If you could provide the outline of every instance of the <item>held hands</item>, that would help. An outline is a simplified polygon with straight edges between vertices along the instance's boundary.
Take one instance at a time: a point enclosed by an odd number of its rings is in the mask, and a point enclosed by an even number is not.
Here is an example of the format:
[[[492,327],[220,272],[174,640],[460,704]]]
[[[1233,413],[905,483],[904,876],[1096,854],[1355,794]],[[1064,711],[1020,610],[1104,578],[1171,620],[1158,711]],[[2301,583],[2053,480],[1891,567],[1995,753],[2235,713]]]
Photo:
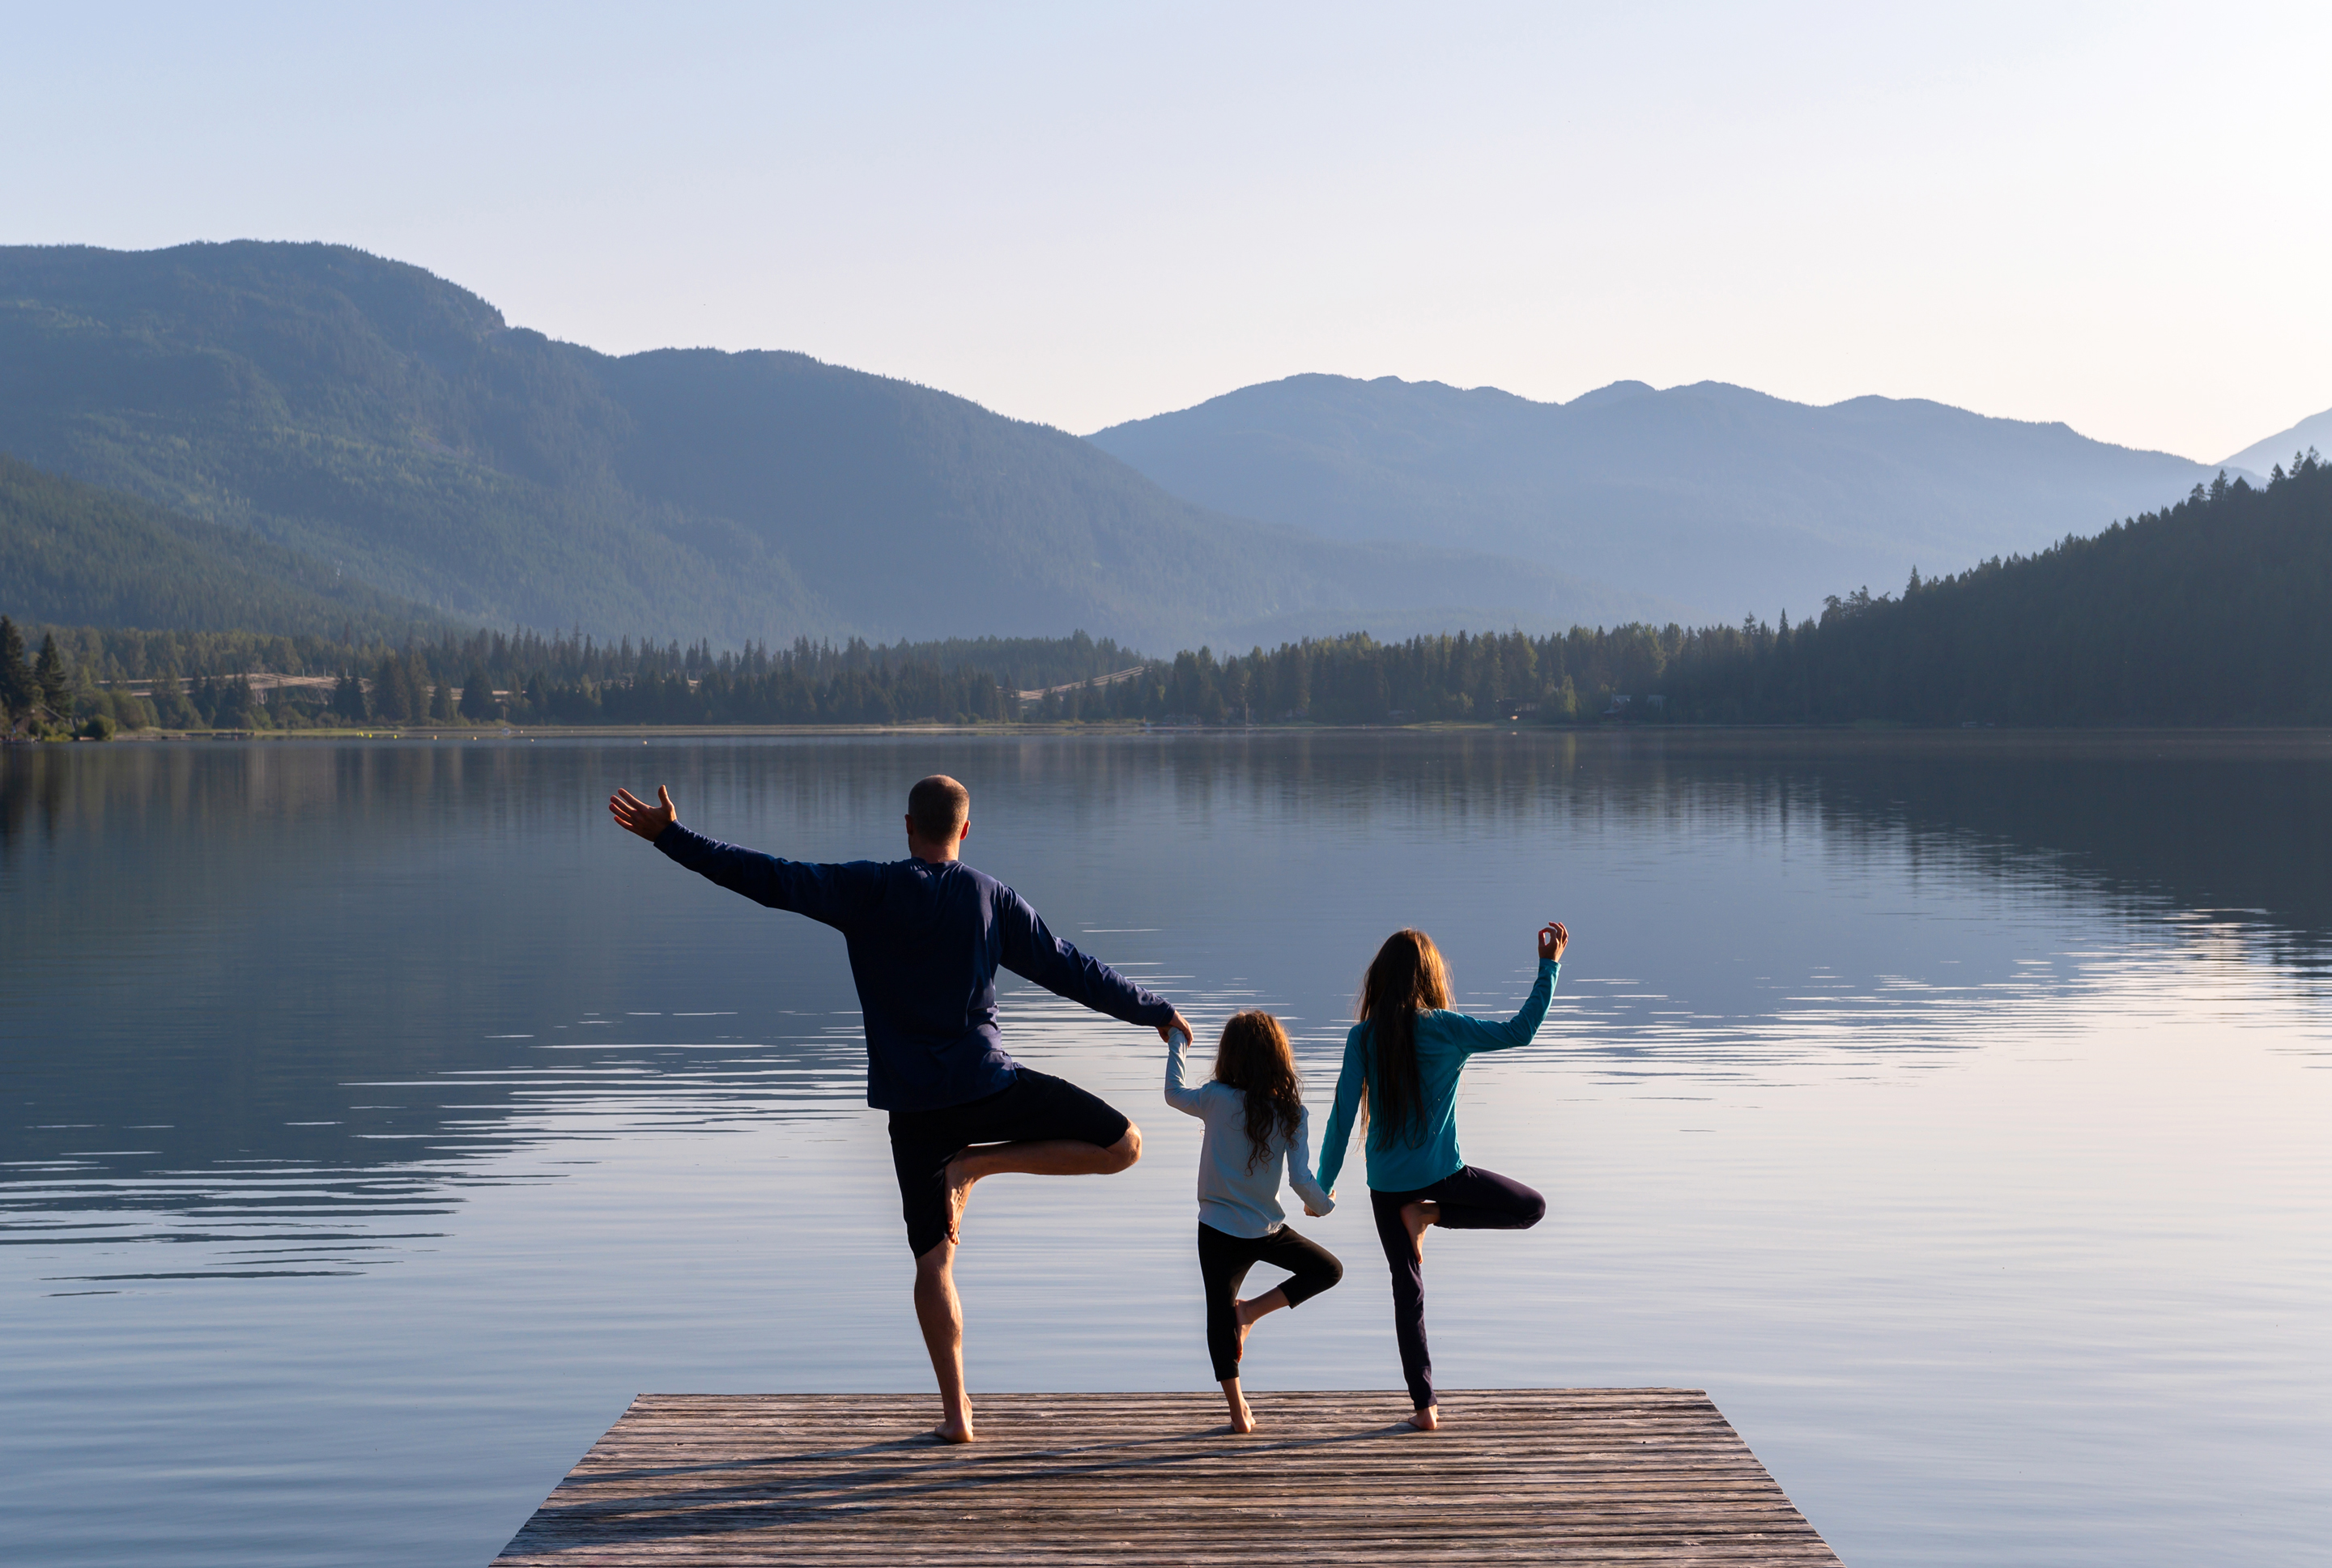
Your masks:
[[[1194,1034],[1191,1028],[1177,1011],[1167,1021],[1157,1026],[1161,1040],[1171,1044],[1172,1036],[1176,1032],[1180,1032],[1186,1042],[1194,1043]]]
[[[666,828],[677,822],[677,812],[666,788],[660,785],[657,792],[658,804],[652,806],[621,788],[608,802],[609,812],[617,825],[651,842]]]
[[[1542,960],[1560,960],[1567,946],[1569,937],[1566,926],[1560,922],[1553,922],[1539,930],[1536,939],[1538,957]]]

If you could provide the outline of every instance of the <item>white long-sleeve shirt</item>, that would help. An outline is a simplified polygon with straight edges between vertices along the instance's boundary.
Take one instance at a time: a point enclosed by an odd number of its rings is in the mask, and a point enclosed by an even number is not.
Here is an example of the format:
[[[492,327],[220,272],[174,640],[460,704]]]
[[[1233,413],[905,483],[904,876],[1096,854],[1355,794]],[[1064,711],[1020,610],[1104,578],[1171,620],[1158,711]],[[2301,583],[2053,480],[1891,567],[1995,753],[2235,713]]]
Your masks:
[[[1252,1147],[1245,1128],[1245,1092],[1211,1079],[1193,1086],[1188,1082],[1187,1040],[1178,1030],[1171,1038],[1163,1095],[1170,1107],[1203,1120],[1205,1132],[1197,1184],[1200,1221],[1229,1235],[1253,1239],[1266,1235],[1283,1226],[1286,1218],[1277,1198],[1283,1178],[1312,1208],[1324,1215],[1333,1209],[1333,1202],[1314,1180],[1310,1148],[1308,1108],[1301,1110],[1292,1138],[1275,1126],[1265,1157],[1247,1169]]]

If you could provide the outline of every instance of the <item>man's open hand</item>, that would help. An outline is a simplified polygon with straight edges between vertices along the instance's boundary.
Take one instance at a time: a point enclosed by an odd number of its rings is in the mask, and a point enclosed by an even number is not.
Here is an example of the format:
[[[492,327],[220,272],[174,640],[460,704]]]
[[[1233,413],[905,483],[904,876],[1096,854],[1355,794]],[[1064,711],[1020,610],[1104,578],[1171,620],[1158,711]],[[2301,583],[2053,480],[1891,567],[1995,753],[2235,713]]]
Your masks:
[[[664,829],[677,822],[677,811],[667,790],[660,785],[657,792],[658,803],[652,806],[621,788],[608,801],[608,810],[617,825],[650,841],[655,840]]]

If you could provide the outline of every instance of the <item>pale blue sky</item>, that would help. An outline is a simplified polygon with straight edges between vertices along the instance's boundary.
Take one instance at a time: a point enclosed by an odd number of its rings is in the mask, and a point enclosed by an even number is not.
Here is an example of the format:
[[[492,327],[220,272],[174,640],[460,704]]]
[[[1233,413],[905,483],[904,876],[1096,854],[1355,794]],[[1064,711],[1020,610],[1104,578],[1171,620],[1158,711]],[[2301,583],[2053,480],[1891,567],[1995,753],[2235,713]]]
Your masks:
[[[417,263],[479,291],[517,323],[615,352],[673,344],[789,348],[957,391],[999,411],[1084,432],[1300,370],[1438,379],[1560,400],[1614,379],[1731,381],[1814,403],[1868,393],[1924,396],[2213,461],[2332,404],[2331,7],[2318,5],[926,6],[35,5],[0,2],[0,242],[78,242],[139,249],[199,238],[330,239]]]

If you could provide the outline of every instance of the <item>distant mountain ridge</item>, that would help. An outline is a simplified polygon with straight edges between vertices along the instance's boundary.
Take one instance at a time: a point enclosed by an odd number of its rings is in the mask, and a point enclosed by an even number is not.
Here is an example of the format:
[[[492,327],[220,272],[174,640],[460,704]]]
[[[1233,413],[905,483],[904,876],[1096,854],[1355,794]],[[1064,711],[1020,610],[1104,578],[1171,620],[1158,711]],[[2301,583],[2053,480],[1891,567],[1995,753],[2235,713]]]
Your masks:
[[[2332,455],[2332,410],[2327,410],[2301,421],[2290,428],[2245,448],[2224,460],[2229,470],[2242,470],[2256,474],[2266,473],[2278,467],[2290,468],[2295,458],[2312,449]]]
[[[857,633],[873,639],[1091,632],[1144,647],[1266,639],[1363,625],[1394,635],[1426,617],[1536,627],[1674,613],[1658,594],[1613,592],[1553,567],[1429,545],[1337,540],[1208,511],[1066,432],[1001,417],[951,394],[787,354],[671,350],[614,357],[509,326],[490,303],[420,269],[339,246],[238,242],[130,253],[79,247],[0,247],[0,451],[287,549],[452,621],[741,641]]]
[[[1642,382],[1617,382],[1563,404],[1537,403],[1496,389],[1307,374],[1240,389],[1192,407],[1096,432],[1087,439],[1192,502],[1357,541],[1424,541],[1528,558],[1625,589],[1671,594],[1723,619],[1811,608],[1842,584],[1899,587],[1912,568],[1954,571],[1996,555],[2025,553],[2174,499],[2218,470],[2171,454],[2137,451],[2089,440],[2064,426],[1991,418],[1932,402],[1863,396],[1819,409],[1716,382],[1658,390]]]

